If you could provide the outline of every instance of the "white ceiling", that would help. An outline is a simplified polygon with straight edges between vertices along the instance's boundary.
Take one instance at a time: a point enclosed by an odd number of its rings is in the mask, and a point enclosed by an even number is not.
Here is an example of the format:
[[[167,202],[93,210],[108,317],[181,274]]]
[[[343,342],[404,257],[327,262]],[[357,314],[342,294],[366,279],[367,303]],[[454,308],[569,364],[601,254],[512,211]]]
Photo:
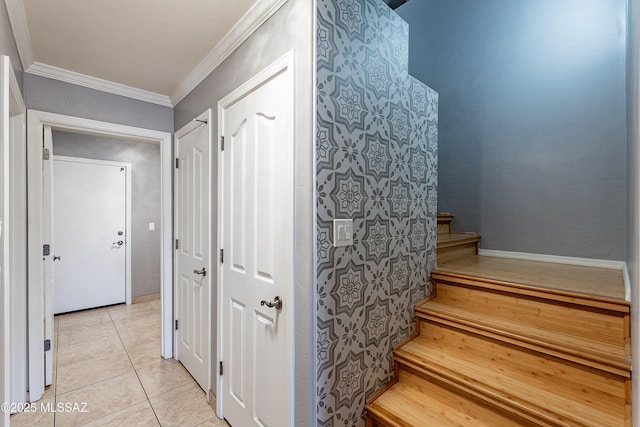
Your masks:
[[[7,0],[7,7],[25,71],[56,78],[55,73],[70,71],[63,80],[105,80],[132,90],[139,89],[167,99],[169,104],[175,104],[200,82],[218,63],[245,39],[256,26],[277,10],[287,0],[13,0]],[[21,36],[18,22],[21,14],[26,28]]]

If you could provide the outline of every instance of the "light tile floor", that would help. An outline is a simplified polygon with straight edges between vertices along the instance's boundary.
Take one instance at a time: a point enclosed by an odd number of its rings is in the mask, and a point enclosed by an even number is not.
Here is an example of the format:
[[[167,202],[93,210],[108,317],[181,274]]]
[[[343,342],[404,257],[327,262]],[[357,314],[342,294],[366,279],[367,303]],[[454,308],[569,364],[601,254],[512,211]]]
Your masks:
[[[14,414],[10,420],[11,426],[65,427],[72,426],[228,426],[225,422],[216,418],[214,412],[206,402],[205,394],[181,364],[173,360],[165,360],[160,357],[160,299],[129,305],[121,305],[56,316],[54,327],[54,361],[53,384],[48,387],[41,401],[34,404],[37,411]],[[74,409],[82,409],[82,404],[86,403],[86,412],[63,411],[55,412],[50,410],[61,406],[73,409],[75,403],[80,404]]]

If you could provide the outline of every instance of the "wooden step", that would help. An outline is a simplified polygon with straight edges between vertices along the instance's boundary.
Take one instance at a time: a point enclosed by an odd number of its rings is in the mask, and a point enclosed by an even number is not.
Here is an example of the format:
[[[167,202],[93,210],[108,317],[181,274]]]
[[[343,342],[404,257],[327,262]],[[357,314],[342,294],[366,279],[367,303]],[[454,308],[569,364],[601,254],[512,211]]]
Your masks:
[[[446,234],[452,232],[452,224],[454,216],[448,213],[437,213],[437,234]]]
[[[478,254],[479,244],[481,237],[474,233],[460,232],[453,232],[455,233],[437,234],[437,261],[438,265],[444,264],[459,259],[464,258]]]
[[[425,381],[423,375],[412,369],[406,367],[398,372],[398,381],[391,385],[389,389],[378,397],[369,402],[367,406],[367,423],[369,427],[444,427],[457,426],[461,427],[532,426],[537,425],[530,421],[509,414],[499,408],[488,405],[483,401],[470,394],[457,392],[445,383],[437,380]]]
[[[579,294],[596,298],[606,298],[618,301],[625,299],[624,283],[621,270],[544,262],[513,259],[485,256],[478,256],[458,260],[438,267],[439,273],[448,273],[457,275],[461,277],[469,276],[488,279],[500,282],[547,289],[551,291]]]
[[[611,369],[618,373],[628,370],[630,351],[630,306],[620,295],[624,295],[623,282],[621,272],[617,270],[486,257],[471,257],[440,266],[432,274],[436,297],[418,308],[417,312],[432,319],[440,318],[444,321],[459,321],[467,326],[472,326],[490,333],[500,333],[505,337],[522,340],[523,345],[534,346],[539,350],[544,347],[559,357],[563,355],[579,363],[590,361],[599,369]],[[517,272],[523,270],[528,271],[526,277]],[[557,281],[558,276],[564,277],[563,281]]]
[[[604,427],[625,425],[625,416],[630,410],[630,380],[625,377],[606,373],[502,341],[493,339],[455,327],[421,319],[419,323],[419,336],[394,351],[394,358],[400,370],[411,369],[424,374],[425,382],[436,379],[450,385],[461,392],[473,395],[490,404],[540,425],[576,425]]]
[[[630,378],[630,360],[625,353],[624,345],[616,345],[588,338],[581,338],[569,333],[546,329],[525,323],[499,317],[493,313],[471,312],[463,308],[442,303],[437,300],[433,300],[424,303],[415,308],[417,317],[450,326],[455,326],[486,337],[500,340],[523,347],[614,374]]]

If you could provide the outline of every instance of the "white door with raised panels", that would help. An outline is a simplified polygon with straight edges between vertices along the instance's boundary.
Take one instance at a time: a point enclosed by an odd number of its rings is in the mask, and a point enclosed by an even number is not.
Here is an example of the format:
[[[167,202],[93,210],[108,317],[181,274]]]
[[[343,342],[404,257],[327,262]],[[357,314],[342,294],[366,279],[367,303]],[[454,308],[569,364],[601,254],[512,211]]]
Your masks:
[[[282,427],[292,425],[293,343],[293,245],[294,213],[293,131],[293,96],[292,73],[290,66],[275,64],[221,101],[222,133],[224,137],[221,222],[222,247],[224,258],[221,268],[222,352],[222,413],[232,426],[263,426]]]
[[[184,366],[207,394],[210,387],[210,344],[211,316],[210,311],[211,265],[211,171],[210,148],[211,140],[210,109],[202,115],[179,130],[176,134],[176,146],[177,166],[175,176],[175,228],[175,236],[177,240],[176,261],[176,307],[177,337],[176,357]]]

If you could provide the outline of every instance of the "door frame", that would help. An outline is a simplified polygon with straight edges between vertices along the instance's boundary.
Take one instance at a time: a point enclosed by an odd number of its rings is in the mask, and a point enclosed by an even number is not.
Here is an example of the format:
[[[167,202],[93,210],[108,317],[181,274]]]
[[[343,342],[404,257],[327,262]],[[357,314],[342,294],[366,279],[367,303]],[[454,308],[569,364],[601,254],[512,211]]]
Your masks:
[[[131,176],[131,163],[102,160],[58,155],[52,155],[50,159],[54,160],[79,163],[112,166],[117,166],[125,169],[125,228],[126,226],[125,242],[125,301],[127,305],[131,304],[131,271],[132,267],[131,260],[132,249],[131,228],[131,213],[132,199]],[[52,202],[52,209],[55,213],[55,207]]]
[[[292,97],[290,101],[291,115],[290,133],[291,139],[295,137],[294,127],[296,117],[295,110],[294,51],[291,50],[248,80],[230,93],[218,101],[218,137],[217,141],[221,141],[225,132],[224,125],[224,115],[226,110],[246,96],[250,92],[282,73],[287,73],[288,84],[290,84]],[[224,322],[223,317],[223,271],[220,257],[217,257],[217,328],[216,351],[216,366],[221,366],[223,355]],[[222,203],[224,192],[224,158],[221,145],[217,144],[218,155],[217,216],[217,232],[216,253],[221,253],[223,241],[224,223],[224,208]],[[291,311],[289,324],[285,326],[291,337],[291,382],[290,387],[292,400],[295,396],[295,329],[296,311],[295,304],[288,304]],[[223,375],[216,369],[216,413],[219,419],[224,417]],[[294,247],[292,264],[293,268],[292,276],[294,279],[289,285],[287,297],[291,301],[295,301],[295,288],[294,284],[296,276],[295,253],[295,234],[294,239],[291,243]],[[293,201],[292,206],[293,230],[296,222],[295,211],[296,200],[295,193],[295,139],[292,144],[294,164],[294,171],[291,188]],[[293,425],[295,415],[295,404],[292,404],[290,417]]]
[[[0,219],[4,235],[2,257],[0,264],[2,271],[3,285],[0,309],[0,318],[2,322],[0,345],[2,380],[0,384],[0,400],[3,402],[26,403],[27,378],[26,349],[27,308],[26,303],[26,271],[15,271],[9,254],[15,253],[16,246],[24,242],[24,236],[18,240],[17,236],[13,236],[12,213],[24,220],[26,212],[15,212],[16,207],[12,206],[12,195],[16,190],[16,176],[10,174],[11,167],[17,167],[21,177],[26,178],[26,163],[12,164],[12,146],[23,150],[26,156],[26,110],[19,85],[8,56],[0,56],[0,158],[2,162],[0,166],[0,183],[3,189],[3,198],[0,211]],[[10,411],[1,411],[0,416],[0,426],[9,426]],[[26,249],[23,261],[26,262]]]
[[[212,252],[213,247],[211,233],[213,226],[212,189],[212,179],[213,157],[212,110],[208,109],[175,132],[174,143],[174,154],[177,162],[179,140],[202,125],[202,121],[207,123],[205,125],[209,126],[208,133],[209,145],[209,173],[207,178],[210,184],[208,197],[209,213],[209,217],[204,219],[210,224],[210,233],[208,243],[209,259],[209,265],[213,264],[211,260],[214,255]],[[206,345],[208,357],[205,363],[207,367],[207,390],[205,391],[207,403],[210,399],[212,363],[211,338],[212,308],[211,299],[213,291],[213,286],[212,275],[208,273],[206,280],[209,291],[209,296],[207,306],[207,330],[206,334],[207,340]],[[178,199],[179,186],[176,184],[174,195],[176,202],[174,205],[174,237],[178,235]],[[174,311],[176,319],[180,319],[181,315],[179,305],[179,286],[174,286]],[[174,352],[176,360],[179,360],[178,339],[178,330],[174,328]],[[174,259],[174,283],[179,284],[178,270],[176,266],[178,258],[177,255]],[[177,168],[174,168],[174,183],[177,183]]]
[[[34,110],[29,110],[27,114],[28,208],[28,246],[29,250],[28,259],[29,266],[28,279],[28,304],[29,336],[28,340],[29,356],[29,398],[32,402],[40,399],[44,391],[44,328],[42,324],[44,313],[44,293],[42,275],[43,220],[42,215],[42,166],[44,127],[49,125],[52,129],[85,134],[103,136],[137,142],[160,144],[161,178],[161,339],[161,354],[163,358],[171,358],[173,354],[173,337],[172,333],[173,313],[173,275],[172,224],[173,220],[172,201],[172,174],[173,170],[171,133]]]

